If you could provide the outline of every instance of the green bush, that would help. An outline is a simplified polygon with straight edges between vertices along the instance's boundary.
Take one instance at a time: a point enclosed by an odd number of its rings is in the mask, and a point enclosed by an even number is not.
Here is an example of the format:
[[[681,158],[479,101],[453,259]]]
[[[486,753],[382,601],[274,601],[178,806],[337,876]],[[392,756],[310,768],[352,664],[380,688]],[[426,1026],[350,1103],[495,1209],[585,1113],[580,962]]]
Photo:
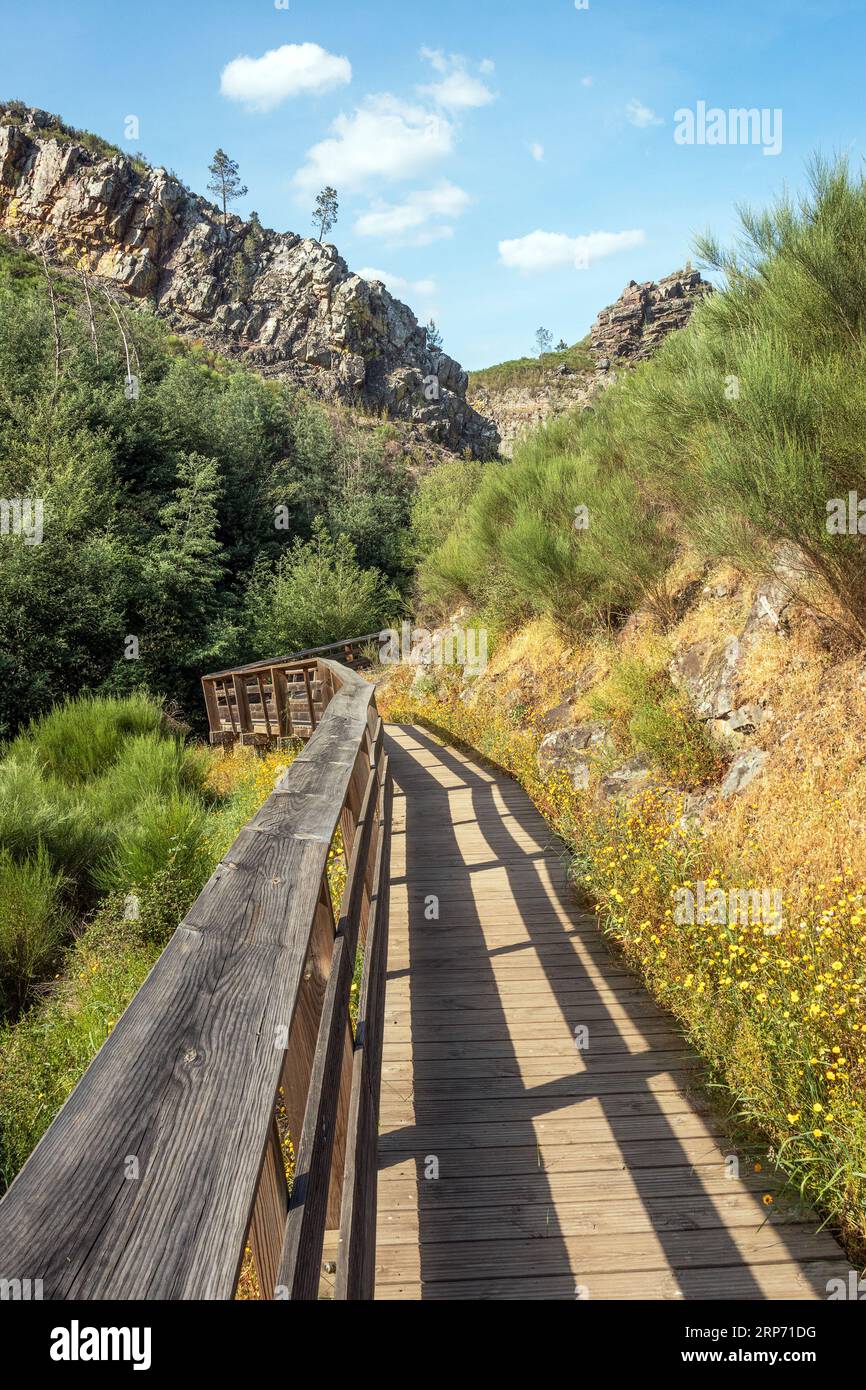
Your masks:
[[[594,716],[611,722],[613,736],[628,753],[645,753],[658,768],[677,785],[694,786],[717,777],[724,761],[704,725],[694,714],[686,697],[674,688],[661,664],[628,655],[616,660],[606,680],[591,693],[587,701]]]
[[[69,784],[84,783],[103,772],[115,762],[122,748],[129,754],[128,742],[133,735],[154,735],[160,731],[163,716],[158,706],[144,695],[132,695],[123,699],[111,697],[68,700],[30,724],[25,732],[11,746],[11,756],[22,750],[32,750],[45,771]],[[148,747],[159,746],[150,741]]]
[[[378,569],[402,592],[409,587],[408,522],[413,483],[409,462],[390,431],[321,404],[288,384],[271,381],[173,335],[147,308],[124,305],[120,314],[140,388],[136,399],[126,398],[126,351],[118,322],[101,294],[91,290],[89,307],[78,277],[51,273],[63,369],[56,380],[54,315],[41,262],[0,239],[0,497],[43,499],[43,542],[29,546],[23,536],[4,535],[0,583],[0,738],[11,738],[33,717],[80,693],[118,694],[141,689],[179,706],[188,722],[205,727],[199,676],[261,654],[245,648],[240,608],[256,563],[273,564],[297,542],[309,541],[318,516],[331,536],[348,535],[362,569]]]
[[[260,564],[250,585],[245,602],[249,647],[260,655],[276,656],[379,630],[400,608],[399,596],[376,569],[364,569],[357,564],[354,547],[345,535],[334,539],[328,533],[323,522],[319,521],[309,542],[296,541],[274,568]]]
[[[196,866],[204,863],[207,820],[206,808],[201,798],[175,793],[167,796],[162,792],[149,794],[139,801],[135,810],[119,828],[114,845],[97,867],[94,875],[97,886],[105,893],[139,891],[167,867],[172,868],[183,881],[204,881],[207,873],[196,874]]]

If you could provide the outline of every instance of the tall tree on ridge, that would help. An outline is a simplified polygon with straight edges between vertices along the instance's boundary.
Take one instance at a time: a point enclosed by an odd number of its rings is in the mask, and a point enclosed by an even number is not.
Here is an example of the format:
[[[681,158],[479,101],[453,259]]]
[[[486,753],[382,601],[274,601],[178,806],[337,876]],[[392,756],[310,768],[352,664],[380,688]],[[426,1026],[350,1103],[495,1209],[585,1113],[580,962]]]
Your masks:
[[[227,213],[228,203],[236,200],[246,195],[249,188],[241,183],[238,163],[230,158],[222,149],[218,148],[209,167],[212,180],[207,186],[209,192],[213,193],[222,203],[224,236],[227,233]]]
[[[323,238],[333,227],[336,223],[339,209],[336,189],[327,185],[317,196],[313,216],[314,225],[318,224],[318,239],[321,243]]]

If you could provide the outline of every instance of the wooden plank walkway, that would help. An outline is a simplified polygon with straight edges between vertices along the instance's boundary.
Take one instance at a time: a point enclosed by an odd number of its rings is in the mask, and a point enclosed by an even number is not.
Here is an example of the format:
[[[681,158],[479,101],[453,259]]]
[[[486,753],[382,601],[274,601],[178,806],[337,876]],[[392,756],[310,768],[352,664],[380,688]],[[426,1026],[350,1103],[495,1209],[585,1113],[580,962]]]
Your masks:
[[[721,1128],[695,1083],[696,1057],[637,979],[610,955],[593,918],[578,909],[567,884],[565,853],[518,784],[468,760],[418,728],[390,726],[387,741],[395,783],[389,954],[380,1122],[376,1294],[379,1299],[826,1298],[828,1280],[850,1270],[836,1242],[802,1212],[761,1202],[775,1182],[765,1173],[728,1176]],[[588,1045],[579,1051],[574,1031],[584,1028]]]

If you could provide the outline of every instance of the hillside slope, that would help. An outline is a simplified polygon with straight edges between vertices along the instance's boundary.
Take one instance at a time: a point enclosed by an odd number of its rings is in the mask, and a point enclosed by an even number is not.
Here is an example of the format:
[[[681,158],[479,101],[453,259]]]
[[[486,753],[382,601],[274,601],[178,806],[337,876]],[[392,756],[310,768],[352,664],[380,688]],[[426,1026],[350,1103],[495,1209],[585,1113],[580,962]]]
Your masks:
[[[207,344],[268,374],[291,377],[326,397],[353,402],[423,426],[437,442],[484,457],[495,454],[498,442],[495,428],[466,402],[467,375],[453,358],[427,346],[427,334],[410,309],[390,295],[382,284],[353,275],[334,247],[291,233],[277,233],[229,214],[224,227],[221,212],[162,168],[151,168],[65,125],[57,116],[16,103],[0,104],[0,228],[20,244],[40,248],[56,263],[81,269],[149,302],[177,331],[205,339]]]

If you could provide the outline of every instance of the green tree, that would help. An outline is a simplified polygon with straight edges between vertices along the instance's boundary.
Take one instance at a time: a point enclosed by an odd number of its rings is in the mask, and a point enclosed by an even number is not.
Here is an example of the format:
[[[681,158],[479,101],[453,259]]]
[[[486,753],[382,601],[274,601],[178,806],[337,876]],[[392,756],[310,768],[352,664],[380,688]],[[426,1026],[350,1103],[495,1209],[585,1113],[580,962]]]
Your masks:
[[[339,209],[337,192],[332,186],[326,186],[317,196],[313,216],[314,226],[318,226],[318,239],[321,243],[324,236],[329,232],[337,222]]]
[[[541,327],[536,332],[535,336],[538,355],[541,356],[547,353],[551,350],[553,340],[552,335],[548,329]]]
[[[222,205],[224,234],[227,234],[227,212],[229,202],[234,202],[247,194],[249,188],[241,183],[238,163],[230,158],[222,149],[218,148],[209,167],[211,179],[207,186],[208,190],[216,196]]]
[[[443,348],[443,340],[441,332],[432,317],[426,327],[426,342],[429,349],[440,352]]]
[[[260,563],[255,570],[244,601],[248,648],[252,658],[279,655],[378,630],[400,609],[400,598],[378,570],[359,566],[353,545],[345,536],[331,537],[322,518],[317,520],[309,541],[295,540],[274,567]]]

